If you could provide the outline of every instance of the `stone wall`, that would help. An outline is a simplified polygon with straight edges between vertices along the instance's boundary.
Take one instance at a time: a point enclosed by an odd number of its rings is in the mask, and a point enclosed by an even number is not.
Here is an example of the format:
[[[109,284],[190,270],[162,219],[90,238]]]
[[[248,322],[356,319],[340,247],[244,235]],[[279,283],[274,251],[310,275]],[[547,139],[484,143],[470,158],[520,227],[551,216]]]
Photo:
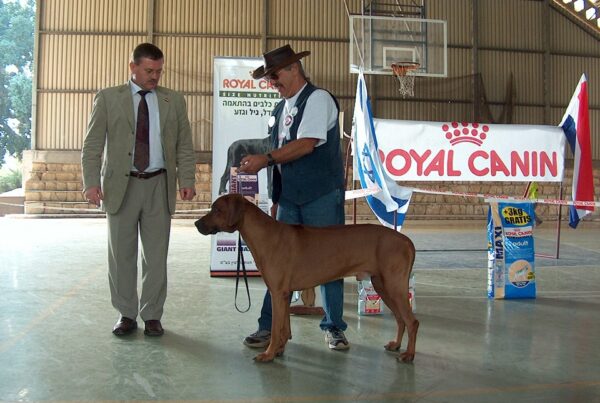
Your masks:
[[[79,161],[79,153],[67,157],[63,156],[62,161],[46,156],[46,162],[30,161],[26,166],[27,171],[24,175],[25,213],[47,215],[81,215],[90,216],[102,214],[96,207],[86,202],[82,194],[81,167]],[[447,195],[439,195],[415,192],[411,201],[407,216],[411,220],[485,220],[487,215],[487,203],[481,198]],[[526,183],[468,182],[403,183],[403,185],[418,189],[495,195],[500,196],[523,196]],[[193,201],[186,202],[178,200],[176,217],[196,217],[203,214],[203,210],[209,208],[211,201],[211,163],[203,162],[196,165],[196,196]],[[364,199],[359,199],[355,202],[349,200],[346,204],[347,220],[368,221],[376,219]],[[560,199],[560,184],[546,183],[539,186],[539,198],[548,199]],[[558,206],[546,204],[537,205],[536,213],[545,221],[555,221],[558,217]],[[563,187],[563,199],[570,199],[572,169],[567,167]],[[596,195],[600,190],[600,167],[595,169],[595,185]],[[600,208],[591,216],[594,221],[600,221]],[[568,220],[568,211],[562,208],[562,220]]]
[[[58,215],[63,216],[67,215],[100,216],[104,215],[96,206],[87,202],[82,194],[83,188],[81,166],[79,161],[80,153],[44,153],[44,155],[37,155],[33,152],[29,152],[24,159],[24,169],[23,182],[25,202],[25,214],[45,215],[49,216]],[[201,214],[193,210],[202,210],[208,208],[211,202],[210,187],[211,169],[208,163],[198,163],[196,167],[196,197],[191,201],[181,201],[178,195],[177,209],[180,216],[191,214]],[[45,159],[44,163],[39,161]]]

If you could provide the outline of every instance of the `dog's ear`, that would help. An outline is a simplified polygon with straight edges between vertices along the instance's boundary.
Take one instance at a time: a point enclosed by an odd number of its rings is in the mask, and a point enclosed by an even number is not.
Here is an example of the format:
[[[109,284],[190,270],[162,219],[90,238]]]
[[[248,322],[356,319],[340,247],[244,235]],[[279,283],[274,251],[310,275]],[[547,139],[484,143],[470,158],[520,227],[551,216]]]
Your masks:
[[[230,227],[238,227],[243,217],[245,200],[242,195],[238,194],[232,194],[230,198],[231,202],[229,206],[229,209],[227,217],[227,225]]]

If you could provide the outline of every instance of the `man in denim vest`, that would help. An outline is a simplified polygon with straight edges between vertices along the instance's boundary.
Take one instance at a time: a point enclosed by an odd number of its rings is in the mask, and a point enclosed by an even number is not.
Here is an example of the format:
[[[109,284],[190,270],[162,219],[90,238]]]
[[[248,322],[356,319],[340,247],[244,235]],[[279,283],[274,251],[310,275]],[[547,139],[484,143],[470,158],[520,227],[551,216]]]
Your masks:
[[[268,124],[268,128],[273,150],[270,154],[248,155],[241,160],[239,171],[253,174],[268,166],[274,166],[272,199],[277,208],[276,219],[285,223],[320,227],[344,224],[344,176],[338,125],[339,104],[330,93],[311,84],[303,69],[300,59],[310,54],[310,51],[295,53],[289,45],[264,53],[264,64],[252,72],[253,79],[267,78],[284,99],[274,109]],[[340,350],[350,348],[344,333],[348,325],[343,321],[343,278],[321,285],[321,293],[325,315],[319,326],[325,331],[329,349]],[[258,322],[259,326],[257,331],[244,339],[244,345],[257,348],[267,346],[270,340],[272,307],[270,294],[267,290]],[[277,244],[273,248],[290,248],[285,244]]]

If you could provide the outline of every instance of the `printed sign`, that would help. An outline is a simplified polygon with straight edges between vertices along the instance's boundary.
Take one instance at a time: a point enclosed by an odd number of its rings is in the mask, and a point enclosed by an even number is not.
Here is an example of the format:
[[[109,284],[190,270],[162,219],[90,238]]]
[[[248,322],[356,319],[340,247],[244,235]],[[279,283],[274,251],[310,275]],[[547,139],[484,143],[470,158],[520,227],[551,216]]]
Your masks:
[[[377,135],[380,158],[386,171],[396,180],[400,181],[519,181],[562,182],[564,170],[565,136],[561,127],[534,125],[516,125],[484,124],[461,122],[426,122],[374,119],[374,124]]]
[[[214,71],[213,146],[212,201],[220,195],[232,192],[241,193],[254,200],[265,213],[269,210],[267,169],[263,169],[258,175],[237,175],[235,169],[244,156],[250,154],[265,154],[270,146],[267,135],[267,126],[271,111],[279,101],[280,96],[267,80],[253,80],[249,72],[262,64],[262,58],[238,58],[214,57]],[[212,276],[226,276],[235,275],[238,255],[237,247],[238,233],[222,233],[212,235],[211,261],[210,270]],[[250,275],[258,275],[255,263],[246,245],[242,240],[245,265]]]

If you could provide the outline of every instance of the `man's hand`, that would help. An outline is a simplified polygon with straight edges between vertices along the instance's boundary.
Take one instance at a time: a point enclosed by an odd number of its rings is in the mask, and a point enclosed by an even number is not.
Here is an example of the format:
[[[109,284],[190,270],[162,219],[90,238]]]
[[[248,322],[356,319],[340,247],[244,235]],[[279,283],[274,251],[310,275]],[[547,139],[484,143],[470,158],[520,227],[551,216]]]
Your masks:
[[[311,153],[319,142],[318,138],[300,138],[302,139],[293,140],[282,147],[271,151],[272,157],[276,164],[284,164],[295,160]],[[266,154],[259,154],[255,155],[248,155],[242,158],[238,172],[244,173],[255,174],[263,168],[267,167],[269,160]]]
[[[263,154],[259,154],[255,155],[248,155],[242,158],[240,162],[240,167],[238,168],[238,172],[251,174],[255,174],[263,168],[267,167],[268,161],[268,157]]]
[[[93,186],[95,187],[91,187],[84,191],[84,196],[87,201],[92,203],[99,207],[100,205],[101,200],[103,200],[103,194],[101,188],[98,186]]]
[[[196,193],[194,188],[180,188],[179,190],[180,194],[180,198],[183,200],[188,201],[193,199]]]

